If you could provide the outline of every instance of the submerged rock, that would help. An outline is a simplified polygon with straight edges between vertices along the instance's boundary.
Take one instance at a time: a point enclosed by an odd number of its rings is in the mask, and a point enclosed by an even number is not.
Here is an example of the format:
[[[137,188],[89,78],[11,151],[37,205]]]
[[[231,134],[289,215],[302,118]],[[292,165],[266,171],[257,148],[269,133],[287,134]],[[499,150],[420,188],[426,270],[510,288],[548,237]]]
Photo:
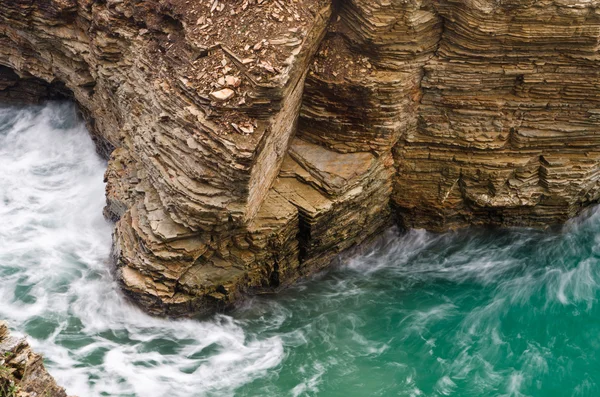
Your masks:
[[[542,226],[563,222],[600,198],[600,97],[595,87],[600,83],[597,44],[600,34],[600,0],[489,1],[485,0],[368,0],[280,2],[276,1],[186,2],[181,0],[98,2],[87,0],[3,1],[0,9],[0,98],[10,102],[67,97],[77,101],[101,152],[108,156],[106,216],[116,221],[114,240],[116,275],[126,293],[151,313],[176,317],[230,307],[246,294],[273,292],[327,265],[336,254],[377,234],[395,219],[404,226],[443,230],[474,224]]]

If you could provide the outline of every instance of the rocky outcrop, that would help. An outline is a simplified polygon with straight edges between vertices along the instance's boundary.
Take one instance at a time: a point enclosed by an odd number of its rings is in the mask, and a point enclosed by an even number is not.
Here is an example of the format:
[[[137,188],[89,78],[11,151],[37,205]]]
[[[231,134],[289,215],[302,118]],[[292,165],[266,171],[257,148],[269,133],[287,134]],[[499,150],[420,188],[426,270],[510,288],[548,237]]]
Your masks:
[[[19,0],[0,3],[0,100],[11,101],[70,97],[78,103],[100,150],[108,156],[106,216],[116,221],[114,238],[116,274],[126,293],[152,313],[175,316],[229,307],[246,294],[273,292],[327,265],[336,254],[377,234],[395,219],[404,226],[443,230],[474,224],[543,226],[562,222],[600,198],[599,70],[600,0],[499,1],[495,0],[306,0],[302,1],[250,0],[187,2],[180,0],[41,0]]]
[[[5,323],[0,322],[0,396],[13,397],[27,397],[44,396],[53,397],[65,397],[67,396],[63,388],[59,387],[45,369],[42,357],[32,351],[25,339],[10,336],[9,331]]]
[[[600,137],[597,110],[600,97],[596,89],[600,79],[598,40],[600,36],[600,2],[561,0],[526,1],[453,0],[436,3],[437,13],[445,23],[436,55],[425,65],[422,83],[423,98],[419,107],[417,128],[407,135],[394,151],[399,170],[395,183],[394,200],[406,225],[443,230],[470,224],[519,225],[541,226],[565,221],[599,198]]]

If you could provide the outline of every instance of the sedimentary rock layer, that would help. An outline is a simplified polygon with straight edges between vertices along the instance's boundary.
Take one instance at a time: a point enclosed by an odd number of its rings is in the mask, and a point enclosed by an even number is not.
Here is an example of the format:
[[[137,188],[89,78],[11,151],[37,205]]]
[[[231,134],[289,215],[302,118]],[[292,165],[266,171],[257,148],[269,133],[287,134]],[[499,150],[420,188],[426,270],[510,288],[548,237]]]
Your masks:
[[[33,352],[25,339],[15,337],[11,337],[7,326],[4,322],[0,322],[0,395],[4,396],[25,397],[45,396],[52,397],[67,397],[64,389],[58,386],[46,370],[43,364],[43,360],[41,356]]]
[[[394,152],[399,171],[395,183],[394,201],[406,226],[442,230],[467,224],[520,225],[541,226],[565,221],[599,198],[600,156],[600,125],[596,114],[600,97],[597,90],[600,79],[598,40],[600,36],[600,4],[595,1],[564,1],[560,0],[495,2],[496,1],[440,1],[435,8],[445,24],[436,56],[426,63],[422,83],[423,96],[418,112],[418,128],[406,135]]]
[[[116,275],[126,293],[152,313],[177,316],[229,307],[247,293],[273,292],[327,265],[336,254],[375,235],[395,218],[402,226],[444,230],[473,224],[541,226],[563,222],[600,198],[600,127],[598,43],[600,38],[600,0],[497,1],[493,0],[313,0],[153,1],[20,0],[0,3],[0,101],[17,102],[51,98],[71,98],[79,104],[100,150],[108,159],[106,216],[116,222],[114,238]]]

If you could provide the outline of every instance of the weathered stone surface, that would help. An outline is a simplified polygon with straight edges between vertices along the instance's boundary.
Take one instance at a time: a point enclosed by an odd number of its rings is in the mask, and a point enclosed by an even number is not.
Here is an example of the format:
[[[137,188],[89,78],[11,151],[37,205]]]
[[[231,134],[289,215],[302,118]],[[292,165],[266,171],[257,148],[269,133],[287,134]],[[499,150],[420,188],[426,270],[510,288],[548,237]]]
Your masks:
[[[182,0],[122,1],[58,0],[16,1],[0,3],[0,100],[12,102],[69,97],[78,102],[101,152],[108,155],[106,216],[116,221],[114,239],[116,275],[126,293],[152,313],[177,316],[230,307],[247,293],[271,293],[328,264],[335,254],[374,236],[395,218],[404,226],[443,230],[474,224],[543,226],[562,222],[600,198],[600,75],[598,47],[600,36],[600,0],[388,0],[302,1],[248,0],[188,2]]]
[[[0,395],[4,396],[25,397],[47,396],[50,397],[67,397],[64,389],[58,386],[53,378],[49,375],[44,366],[42,357],[32,351],[26,340],[21,338],[11,337],[7,326],[4,322],[0,322]]]
[[[290,147],[290,156],[285,159],[280,176],[272,188],[298,208],[300,221],[298,238],[300,245],[300,260],[306,274],[324,267],[340,252],[364,241],[390,225],[389,196],[391,192],[392,160],[390,154],[378,157],[370,153],[338,153],[313,144],[296,139]]]
[[[436,3],[436,10],[445,23],[436,56],[426,63],[422,83],[423,96],[418,112],[418,127],[407,134],[394,151],[399,171],[395,181],[394,199],[405,225],[440,230],[472,224],[516,225],[541,226],[563,222],[600,197],[600,123],[594,112],[600,98],[596,88],[600,82],[600,73],[597,42],[600,35],[600,3],[596,1],[564,1],[560,0],[499,2],[454,0]]]
[[[339,18],[330,26],[329,31],[313,63],[308,77],[298,133],[304,138],[332,148],[340,152],[363,151],[389,151],[403,134],[414,128],[421,92],[419,87],[423,72],[422,67],[437,48],[442,23],[430,1],[365,1],[353,0],[343,2],[339,11]]]
[[[594,114],[598,99],[596,89],[599,79],[597,41],[600,36],[599,1],[574,1],[508,2],[465,0],[381,1],[351,0],[342,3],[309,73],[298,132],[301,137],[340,152],[371,151],[382,153],[392,149],[397,169],[392,200],[401,224],[407,227],[423,227],[439,231],[474,224],[543,226],[563,222],[599,198],[600,154],[598,120]]]
[[[57,84],[80,105],[94,135],[109,148],[116,147],[108,162],[106,215],[117,222],[114,241],[118,277],[128,294],[154,313],[177,315],[229,306],[243,291],[274,291],[285,277],[298,278],[297,209],[270,189],[279,170],[296,125],[308,65],[323,36],[332,10],[329,1],[315,0],[282,4],[262,1],[210,2],[150,1],[103,2],[46,0],[37,2],[21,1],[0,4],[0,65],[0,90],[9,102],[27,90],[27,99],[50,98],[58,92]]]

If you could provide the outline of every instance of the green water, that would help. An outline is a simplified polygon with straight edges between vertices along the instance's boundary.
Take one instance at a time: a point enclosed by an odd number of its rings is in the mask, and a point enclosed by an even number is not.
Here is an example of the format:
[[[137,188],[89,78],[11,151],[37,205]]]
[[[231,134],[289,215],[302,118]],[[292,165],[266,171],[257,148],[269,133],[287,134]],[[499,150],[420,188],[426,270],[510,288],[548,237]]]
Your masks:
[[[291,389],[299,395],[340,396],[349,395],[400,396],[498,396],[593,396],[599,394],[600,366],[600,307],[597,303],[600,289],[600,216],[596,213],[579,222],[574,222],[561,231],[543,232],[528,230],[494,231],[470,230],[437,236],[416,230],[402,236],[390,235],[368,254],[351,258],[344,266],[292,290],[273,300],[255,302],[239,315],[251,330],[260,334],[283,336],[286,355],[279,370],[240,389],[238,395],[287,395]]]
[[[44,354],[49,370],[71,395],[88,396],[190,397],[195,396],[600,396],[600,258],[600,211],[593,210],[557,230],[543,231],[520,229],[497,231],[474,229],[440,235],[419,231],[399,232],[391,230],[375,244],[345,258],[329,270],[274,297],[254,298],[234,312],[200,320],[168,321],[147,316],[123,298],[112,277],[109,262],[112,226],[102,218],[104,164],[95,154],[94,147],[71,105],[52,104],[33,108],[0,108],[0,313],[0,319],[7,319],[15,332],[28,334],[36,350]]]

